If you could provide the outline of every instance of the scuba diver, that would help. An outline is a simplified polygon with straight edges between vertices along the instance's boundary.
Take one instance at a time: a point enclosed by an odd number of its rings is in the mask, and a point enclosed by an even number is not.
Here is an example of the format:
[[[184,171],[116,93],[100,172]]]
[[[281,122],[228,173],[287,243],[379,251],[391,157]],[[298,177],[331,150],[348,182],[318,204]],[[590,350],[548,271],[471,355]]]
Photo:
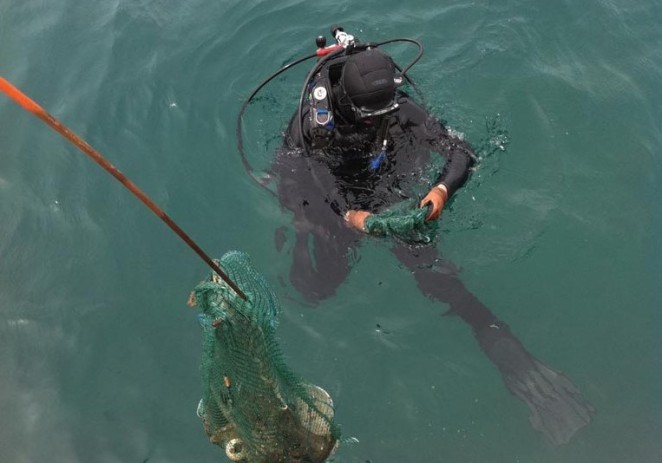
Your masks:
[[[277,181],[277,193],[281,206],[292,213],[295,232],[290,282],[308,301],[316,303],[332,296],[348,275],[353,257],[365,235],[366,220],[392,205],[414,197],[413,193],[428,173],[432,153],[443,156],[445,163],[435,182],[425,188],[426,194],[414,203],[425,210],[425,221],[437,221],[448,200],[466,181],[477,158],[471,146],[413,100],[400,86],[409,80],[405,72],[422,56],[422,46],[413,39],[396,39],[380,43],[361,43],[337,25],[330,30],[337,43],[326,48],[322,35],[318,40],[317,62],[305,79],[298,110],[288,124],[282,149],[277,152],[272,171]],[[414,277],[419,289],[427,296],[449,306],[449,314],[458,317],[468,324],[483,352],[498,369],[508,390],[529,407],[531,425],[556,445],[566,443],[580,429],[590,422],[593,410],[572,382],[562,374],[548,367],[529,353],[504,322],[500,320],[464,286],[453,265],[442,259],[433,243],[425,245],[392,239],[392,252]],[[401,68],[379,46],[398,41],[412,42],[419,46],[419,54],[409,66]],[[276,246],[282,247],[282,230]]]
[[[288,128],[285,142],[289,149],[309,147],[325,158],[345,197],[349,196],[352,200],[331,204],[334,208],[351,207],[343,214],[346,221],[357,230],[364,230],[365,220],[371,215],[371,211],[403,199],[407,180],[413,172],[421,171],[429,161],[423,152],[406,153],[407,145],[419,151],[431,149],[445,155],[447,161],[435,184],[420,203],[421,207],[430,206],[426,220],[436,220],[448,199],[468,178],[470,168],[476,158],[469,144],[458,138],[450,136],[446,128],[395,86],[403,82],[403,78],[396,75],[395,65],[391,58],[376,48],[362,47],[361,51],[343,55],[330,60],[318,71],[311,85],[312,103],[304,108],[300,116],[293,117]],[[385,194],[372,194],[377,190]]]

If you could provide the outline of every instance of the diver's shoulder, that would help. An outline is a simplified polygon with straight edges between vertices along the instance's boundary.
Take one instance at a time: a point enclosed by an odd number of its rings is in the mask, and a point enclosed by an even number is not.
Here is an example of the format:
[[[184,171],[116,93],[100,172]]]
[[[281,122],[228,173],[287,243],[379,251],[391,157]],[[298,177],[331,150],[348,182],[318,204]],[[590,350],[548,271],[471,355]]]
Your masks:
[[[428,112],[424,107],[403,91],[397,90],[396,101],[399,107],[397,113],[399,119],[404,120],[418,124],[424,123],[429,116]]]

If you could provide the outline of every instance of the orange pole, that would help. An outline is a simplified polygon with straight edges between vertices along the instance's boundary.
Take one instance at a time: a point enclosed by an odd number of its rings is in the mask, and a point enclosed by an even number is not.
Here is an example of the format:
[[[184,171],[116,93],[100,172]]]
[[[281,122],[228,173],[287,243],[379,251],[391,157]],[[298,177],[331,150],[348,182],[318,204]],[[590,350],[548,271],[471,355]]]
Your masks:
[[[157,205],[138,187],[100,154],[86,142],[61,123],[30,98],[9,82],[0,76],[0,90],[19,105],[36,116],[76,146],[120,182],[156,215],[208,264],[242,299],[247,300],[246,296],[238,287],[200,247]]]

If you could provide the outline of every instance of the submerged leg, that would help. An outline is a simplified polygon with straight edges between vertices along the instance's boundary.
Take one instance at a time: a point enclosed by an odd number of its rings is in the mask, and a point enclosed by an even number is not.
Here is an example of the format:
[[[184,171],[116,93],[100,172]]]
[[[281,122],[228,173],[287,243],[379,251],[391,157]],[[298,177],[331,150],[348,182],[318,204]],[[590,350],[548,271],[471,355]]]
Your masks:
[[[331,196],[336,189],[334,178],[323,168],[310,166],[312,159],[291,154],[281,153],[272,169],[278,179],[278,196],[282,207],[294,214],[295,241],[293,251],[293,261],[290,272],[290,280],[295,288],[310,302],[318,302],[334,295],[336,290],[346,278],[351,268],[351,256],[358,243],[361,235],[347,227],[340,213],[346,206],[339,206],[337,197]]]
[[[336,290],[345,280],[351,269],[350,257],[353,251],[355,237],[345,235],[346,230],[341,230],[342,235],[301,231],[297,231],[293,252],[293,260],[290,272],[290,280],[294,287],[310,302],[318,302],[334,295]]]
[[[451,314],[458,316],[470,326],[483,352],[499,370],[507,389],[529,407],[531,425],[546,436],[553,444],[558,445],[568,442],[575,433],[590,422],[594,409],[583,398],[577,387],[564,375],[550,368],[530,354],[512,333],[507,325],[501,321],[466,288],[453,268],[439,258],[434,248],[416,248],[400,245],[393,249],[397,257],[413,274],[419,287],[426,295],[449,305]]]

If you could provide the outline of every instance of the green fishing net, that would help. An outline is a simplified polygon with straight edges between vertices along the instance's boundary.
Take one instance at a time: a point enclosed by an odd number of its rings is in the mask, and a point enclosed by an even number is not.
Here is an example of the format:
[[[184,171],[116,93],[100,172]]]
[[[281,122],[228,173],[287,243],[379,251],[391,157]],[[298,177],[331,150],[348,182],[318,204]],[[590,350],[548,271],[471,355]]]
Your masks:
[[[406,200],[392,206],[386,210],[368,217],[365,222],[365,230],[368,234],[394,237],[404,242],[416,244],[432,242],[436,236],[438,231],[438,220],[426,221],[425,219],[429,211],[429,207],[420,208],[417,201],[411,200]]]
[[[255,463],[294,462],[323,462],[334,449],[340,433],[334,423],[334,412],[332,400],[324,390],[300,378],[287,367],[275,337],[275,330],[281,305],[263,277],[254,270],[247,254],[233,251],[225,254],[218,264],[247,296],[248,300],[243,300],[215,274],[194,289],[190,302],[202,310],[199,318],[203,334],[203,349],[201,367],[203,386],[203,396],[197,409],[211,442],[224,448],[228,457],[234,461]]]
[[[391,237],[408,244],[427,244],[433,242],[438,235],[439,225],[439,220],[426,221],[425,219],[430,210],[430,206],[420,208],[420,198],[424,197],[434,185],[444,167],[446,160],[441,156],[433,156],[422,171],[418,171],[419,180],[415,185],[411,185],[407,192],[409,198],[393,204],[384,210],[373,214],[366,219],[364,230],[370,235]]]

